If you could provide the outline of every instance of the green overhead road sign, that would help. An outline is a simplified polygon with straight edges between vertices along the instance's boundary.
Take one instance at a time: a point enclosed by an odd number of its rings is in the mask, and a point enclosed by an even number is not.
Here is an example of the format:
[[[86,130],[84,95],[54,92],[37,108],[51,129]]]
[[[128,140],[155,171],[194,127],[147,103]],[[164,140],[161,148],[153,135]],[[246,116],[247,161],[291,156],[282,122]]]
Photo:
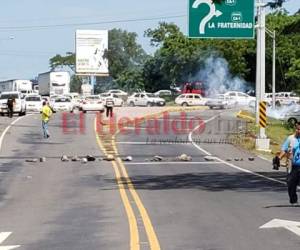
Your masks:
[[[244,38],[249,39],[254,38],[254,0],[226,0],[219,4],[215,4],[210,0],[189,0],[189,38],[218,38],[239,39]]]

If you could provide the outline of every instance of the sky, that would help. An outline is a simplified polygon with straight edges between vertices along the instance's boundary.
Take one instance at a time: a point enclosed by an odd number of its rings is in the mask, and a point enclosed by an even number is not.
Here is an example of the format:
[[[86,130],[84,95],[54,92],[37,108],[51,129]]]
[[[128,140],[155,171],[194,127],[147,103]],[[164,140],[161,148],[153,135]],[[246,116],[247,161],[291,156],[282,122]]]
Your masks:
[[[145,30],[157,27],[160,21],[172,22],[179,26],[183,33],[187,35],[187,12],[188,0],[153,0],[149,1],[137,0],[129,0],[125,1],[113,0],[53,0],[49,1],[35,0],[10,0],[8,1],[2,1],[0,11],[0,81],[10,79],[31,79],[36,77],[40,73],[49,71],[49,59],[57,54],[63,54],[75,51],[75,31],[78,29],[107,29],[120,28],[131,32],[135,32],[139,35],[137,40],[148,53],[153,53],[154,49],[150,45],[149,39],[143,36]],[[300,7],[300,0],[287,0],[284,6],[291,14],[295,13]],[[82,25],[91,22],[98,23],[93,25]],[[55,25],[55,27],[48,27]]]

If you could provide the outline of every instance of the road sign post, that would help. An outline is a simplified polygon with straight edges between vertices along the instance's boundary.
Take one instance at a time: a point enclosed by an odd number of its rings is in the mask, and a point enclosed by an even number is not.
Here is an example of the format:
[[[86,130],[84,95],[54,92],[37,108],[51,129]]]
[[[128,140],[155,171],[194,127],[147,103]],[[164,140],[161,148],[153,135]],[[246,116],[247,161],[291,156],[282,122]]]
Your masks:
[[[250,39],[254,38],[254,0],[226,0],[220,4],[214,3],[210,0],[189,0],[189,38],[220,38],[237,39],[241,38],[246,39]]]

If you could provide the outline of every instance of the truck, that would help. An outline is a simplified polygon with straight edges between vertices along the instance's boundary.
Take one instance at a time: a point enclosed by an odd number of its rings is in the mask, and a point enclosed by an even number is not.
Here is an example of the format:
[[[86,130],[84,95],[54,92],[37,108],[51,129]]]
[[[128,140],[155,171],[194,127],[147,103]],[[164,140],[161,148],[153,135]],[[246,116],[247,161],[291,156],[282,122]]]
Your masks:
[[[17,91],[23,94],[27,94],[32,93],[32,82],[29,80],[14,79],[10,80],[2,81],[0,83],[0,93],[3,92],[8,92]]]
[[[60,95],[65,95],[70,93],[70,76],[69,72],[63,71],[59,72],[48,72],[42,73],[38,75],[38,82],[39,94],[43,96]]]

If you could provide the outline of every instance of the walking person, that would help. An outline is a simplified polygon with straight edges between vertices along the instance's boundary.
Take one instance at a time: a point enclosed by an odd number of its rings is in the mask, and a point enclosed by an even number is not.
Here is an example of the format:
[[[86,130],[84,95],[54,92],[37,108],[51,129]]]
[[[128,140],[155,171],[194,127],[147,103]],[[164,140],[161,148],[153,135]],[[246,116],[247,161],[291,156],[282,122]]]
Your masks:
[[[286,155],[288,155],[291,161],[291,168],[288,175],[287,181],[289,198],[292,205],[297,205],[298,203],[297,189],[297,185],[299,185],[300,177],[300,122],[296,123],[295,133],[292,135],[288,136],[284,143],[283,143],[280,155],[279,154],[279,159],[281,159]]]
[[[113,113],[114,101],[112,96],[108,96],[106,99],[105,103],[106,111],[106,117],[112,117],[113,115]]]
[[[44,137],[45,138],[49,138],[50,136],[48,129],[48,123],[50,118],[52,114],[52,110],[51,109],[46,101],[43,101],[42,114],[42,126]]]
[[[15,99],[13,97],[9,97],[7,101],[8,115],[11,119],[13,116],[13,111],[15,103]]]

